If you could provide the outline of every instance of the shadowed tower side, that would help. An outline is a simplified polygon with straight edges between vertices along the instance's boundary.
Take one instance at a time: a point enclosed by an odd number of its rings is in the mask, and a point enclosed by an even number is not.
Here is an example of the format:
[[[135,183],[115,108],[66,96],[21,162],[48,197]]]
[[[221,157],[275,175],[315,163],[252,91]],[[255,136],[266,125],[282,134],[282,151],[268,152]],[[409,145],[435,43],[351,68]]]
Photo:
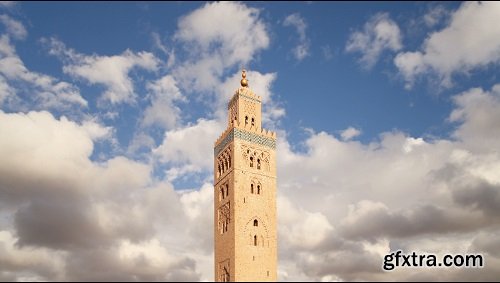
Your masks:
[[[217,140],[214,147],[214,213],[215,281],[223,282],[232,281],[277,281],[277,243],[276,220],[276,158],[275,154],[276,140],[276,133],[262,129],[261,100],[260,96],[255,95],[249,87],[245,70],[243,70],[241,84],[228,104],[228,123],[227,128]]]

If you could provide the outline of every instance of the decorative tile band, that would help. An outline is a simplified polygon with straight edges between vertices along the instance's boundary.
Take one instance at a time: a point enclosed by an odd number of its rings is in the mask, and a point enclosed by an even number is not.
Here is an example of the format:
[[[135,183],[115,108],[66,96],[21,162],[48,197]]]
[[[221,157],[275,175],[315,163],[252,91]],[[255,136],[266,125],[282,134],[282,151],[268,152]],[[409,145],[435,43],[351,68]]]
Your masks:
[[[230,131],[224,139],[214,148],[214,153],[216,157],[222,149],[224,149],[227,144],[232,141],[236,138],[239,139],[256,144],[268,147],[272,149],[276,149],[276,143],[275,139],[258,135],[254,133],[248,132],[235,128]]]

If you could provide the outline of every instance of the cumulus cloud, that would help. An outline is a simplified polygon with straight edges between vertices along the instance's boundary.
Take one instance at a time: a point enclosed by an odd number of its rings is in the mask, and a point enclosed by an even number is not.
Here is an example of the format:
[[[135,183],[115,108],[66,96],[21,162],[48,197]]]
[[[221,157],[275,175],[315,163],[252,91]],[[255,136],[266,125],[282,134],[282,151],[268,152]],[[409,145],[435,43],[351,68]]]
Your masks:
[[[156,71],[158,67],[159,61],[152,53],[143,51],[135,53],[127,49],[122,54],[110,56],[89,55],[79,54],[75,50],[67,48],[64,43],[54,38],[46,39],[46,38],[41,41],[50,47],[49,53],[57,56],[61,58],[65,64],[63,67],[64,72],[74,77],[83,79],[90,84],[97,84],[105,86],[106,90],[102,96],[103,100],[108,101],[112,104],[127,103],[134,103],[136,99],[133,82],[129,75],[130,71],[134,68],[139,68],[150,71]]]
[[[363,31],[356,31],[351,34],[346,44],[345,50],[348,52],[356,52],[361,53],[361,57],[359,61],[363,68],[370,69],[376,64],[383,51],[387,50],[396,51],[400,50],[402,46],[401,32],[397,24],[390,18],[388,13],[378,13],[371,18],[364,26]]]
[[[500,206],[498,169],[500,165],[495,127],[499,110],[497,85],[492,90],[472,89],[454,96],[455,108],[448,119],[458,123],[450,139],[425,140],[421,138],[408,136],[400,132],[382,133],[380,141],[364,144],[354,141],[342,141],[324,132],[314,133],[305,141],[306,151],[300,153],[292,151],[286,140],[280,140],[278,147],[278,171],[280,175],[279,195],[297,207],[289,210],[322,215],[331,227],[316,245],[292,254],[284,250],[280,251],[280,265],[283,278],[307,278],[311,280],[387,280],[390,276],[399,280],[433,279],[456,280],[464,277],[489,280],[498,274],[498,270],[492,266],[468,272],[458,269],[440,273],[432,270],[402,270],[389,274],[382,271],[380,265],[384,254],[394,250],[446,253],[465,253],[471,250],[487,250],[492,243],[490,234],[498,233],[500,222],[498,207]],[[287,223],[287,205],[280,204],[279,223]],[[486,262],[498,262],[498,256],[492,248],[491,254],[485,252]],[[279,234],[284,241],[290,236]],[[477,239],[478,231],[483,231],[481,238]],[[307,224],[298,224],[309,230]],[[471,133],[472,125],[478,128]],[[351,264],[360,261],[364,264]]]
[[[25,39],[27,36],[27,32],[24,26],[21,22],[18,21],[13,19],[7,15],[3,14],[5,15],[0,15],[0,20],[5,26],[8,33],[16,39]]]
[[[0,253],[3,268],[0,274],[2,279],[26,278],[47,280],[199,280],[201,275],[197,270],[197,264],[208,265],[202,254],[209,258],[211,251],[206,244],[185,236],[186,231],[194,229],[187,222],[207,218],[206,214],[201,212],[213,202],[212,188],[209,184],[199,191],[187,192],[182,195],[177,194],[169,183],[157,182],[151,178],[151,166],[118,156],[101,163],[92,162],[89,158],[93,150],[94,141],[108,135],[107,130],[96,125],[79,124],[65,118],[56,119],[49,112],[30,112],[26,114],[7,114],[0,111],[0,132],[4,138],[0,140],[0,156],[3,161],[0,167],[0,214],[12,220],[11,226],[3,224],[0,230],[0,249],[7,251]],[[187,234],[206,233],[201,231],[194,231]],[[191,252],[202,256],[194,258]],[[212,225],[210,218],[206,225]],[[167,204],[168,212],[163,211]]]
[[[186,101],[186,98],[181,93],[174,78],[170,75],[167,75],[157,80],[149,83],[146,86],[150,93],[149,97],[151,104],[145,109],[141,123],[144,126],[157,125],[165,129],[169,129],[176,126],[180,117],[180,109],[173,103],[177,101]]]
[[[453,84],[452,79],[453,74],[466,74],[474,70],[498,63],[500,59],[500,28],[494,24],[500,15],[500,5],[495,2],[464,2],[457,10],[452,13],[449,25],[441,30],[431,33],[425,40],[420,51],[399,52],[394,59],[394,63],[406,82],[406,87],[411,88],[418,77],[425,74],[434,73],[438,75],[438,83],[445,87],[449,87]]]
[[[348,128],[341,132],[341,137],[343,141],[347,141],[352,139],[360,135],[361,133],[361,131],[360,130],[353,127],[348,127]]]
[[[306,31],[307,25],[304,19],[300,15],[299,13],[294,13],[287,16],[283,22],[283,26],[288,27],[294,27],[299,36],[299,43],[292,50],[294,57],[299,61],[303,60],[306,57],[310,55],[309,47],[310,43],[306,35]]]
[[[213,143],[222,132],[225,125],[215,120],[200,119],[194,124],[178,129],[174,129],[166,132],[162,144],[152,152],[157,156],[159,161],[163,163],[169,163],[177,166],[169,170],[169,178],[173,180],[178,177],[180,173],[185,174],[189,172],[199,172],[203,170],[211,170],[213,163],[213,153],[211,150],[207,151],[207,148],[213,148]]]
[[[175,39],[184,45],[190,57],[174,70],[175,77],[180,80],[182,87],[192,90],[204,92],[212,90],[218,85],[225,69],[250,63],[257,52],[268,47],[270,41],[265,24],[259,17],[260,10],[248,7],[242,3],[230,2],[215,2],[206,4],[202,7],[190,13],[179,20],[178,29],[175,35]]]
[[[41,73],[31,71],[27,68],[22,60],[17,54],[15,48],[11,43],[9,36],[5,34],[0,37],[0,78],[1,88],[6,91],[0,95],[0,102],[8,103],[10,107],[17,109],[22,108],[27,101],[33,102],[38,107],[42,109],[66,109],[72,106],[83,107],[87,107],[87,101],[81,96],[78,88],[71,84]]]
[[[213,142],[226,126],[226,103],[238,85],[240,71],[227,76],[225,72],[242,62],[249,62],[258,51],[268,47],[269,39],[258,10],[236,3],[210,3],[184,17],[179,24],[178,41],[193,49],[194,59],[174,61],[171,73],[146,82],[148,108],[140,118],[140,126],[160,126],[166,130],[158,147],[150,136],[138,132],[137,146],[146,145],[152,149],[153,162],[141,162],[119,155],[95,161],[93,157],[98,142],[112,139],[115,130],[91,118],[78,122],[43,111],[27,111],[23,113],[0,113],[0,242],[0,280],[88,281],[92,280],[181,281],[213,280],[213,188],[210,177],[200,186],[178,192],[170,182],[193,173],[210,174],[213,164]],[[494,280],[498,278],[500,260],[498,248],[500,194],[500,158],[498,154],[499,88],[498,84],[490,89],[473,88],[453,96],[453,109],[447,120],[455,127],[449,138],[426,139],[399,131],[386,132],[367,144],[354,140],[361,130],[350,127],[341,132],[340,138],[328,133],[311,131],[303,143],[303,150],[295,151],[287,138],[287,132],[279,130],[277,153],[278,165],[279,280],[345,281],[350,280]],[[153,59],[131,51],[115,56],[83,55],[53,40],[51,52],[62,57],[65,65],[74,67],[75,77],[106,86],[108,90],[134,90],[114,86],[131,79],[126,69],[141,68],[147,71],[155,71]],[[444,253],[479,252],[485,254],[487,265],[482,269],[402,269],[389,273],[381,271],[383,254],[396,250]],[[213,112],[193,123],[182,123],[180,103],[189,97],[180,91],[190,87],[200,90],[203,84],[219,95],[213,99]],[[274,120],[285,115],[285,109],[278,104],[271,88],[278,74],[249,71],[250,86],[264,101],[264,115]],[[394,37],[377,35],[396,30],[389,19],[380,15],[368,37],[380,51],[371,51],[378,59],[383,49],[392,49]],[[7,101],[16,95],[15,78],[23,78],[22,67],[4,67],[0,77],[0,99]],[[249,39],[237,37],[232,25],[247,27],[246,22],[253,23],[252,29],[246,31],[253,40],[245,56],[233,47]],[[16,58],[15,50],[5,34],[0,43],[1,58]],[[102,68],[102,81],[85,72],[104,63],[118,64],[110,69]],[[188,70],[212,71],[211,76],[195,78],[184,76]],[[228,15],[232,22],[218,16],[213,22],[210,13]],[[158,179],[154,172],[165,169],[166,177]],[[125,94],[118,103],[134,99]],[[170,111],[162,114],[156,104]],[[116,80],[103,79],[115,73]],[[117,112],[108,112],[111,119]],[[184,30],[202,37],[196,38]],[[376,28],[381,21],[387,24]]]

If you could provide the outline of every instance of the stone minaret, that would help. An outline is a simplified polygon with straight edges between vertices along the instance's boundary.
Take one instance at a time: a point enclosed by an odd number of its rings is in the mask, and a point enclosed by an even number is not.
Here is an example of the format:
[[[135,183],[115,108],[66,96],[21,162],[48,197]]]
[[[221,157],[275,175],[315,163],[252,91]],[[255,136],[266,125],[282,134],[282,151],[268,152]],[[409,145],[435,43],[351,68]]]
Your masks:
[[[215,281],[277,281],[277,239],[276,198],[276,158],[275,154],[276,140],[276,133],[262,129],[261,100],[260,96],[255,95],[248,86],[245,69],[243,70],[241,84],[228,104],[228,127],[216,141],[214,149],[214,211]]]

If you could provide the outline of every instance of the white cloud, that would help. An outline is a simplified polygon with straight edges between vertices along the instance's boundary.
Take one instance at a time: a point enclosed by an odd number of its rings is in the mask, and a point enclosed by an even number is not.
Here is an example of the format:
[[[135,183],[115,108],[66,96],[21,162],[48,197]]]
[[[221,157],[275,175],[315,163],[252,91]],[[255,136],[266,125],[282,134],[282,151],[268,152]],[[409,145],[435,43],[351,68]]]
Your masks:
[[[325,240],[333,228],[326,217],[320,212],[312,213],[294,205],[285,196],[281,196],[278,200],[279,220],[279,235],[280,243],[290,248],[302,250],[303,249],[312,249],[318,246],[321,242]]]
[[[449,11],[447,9],[440,5],[433,7],[423,16],[423,20],[426,26],[431,27],[433,27],[437,25],[441,20],[449,15]]]
[[[84,79],[91,84],[97,84],[104,85],[107,89],[103,94],[102,99],[113,104],[126,103],[134,103],[136,99],[132,78],[130,78],[129,73],[133,68],[140,68],[150,71],[156,71],[158,67],[159,61],[152,53],[143,51],[135,53],[127,49],[122,54],[110,56],[88,55],[80,54],[73,50],[66,48],[65,44],[54,38],[49,39],[42,39],[43,43],[47,44],[50,48],[49,52],[63,59],[64,64],[63,71],[71,76]]]
[[[213,163],[213,151],[207,149],[212,149],[214,142],[223,131],[225,125],[215,120],[210,120],[200,119],[193,125],[189,125],[183,128],[170,130],[166,132],[162,144],[152,152],[158,157],[160,162],[164,163],[168,163],[173,165],[171,170],[179,170],[174,167],[185,168],[184,172],[199,172],[203,170],[211,170]]]
[[[500,157],[497,151],[499,138],[495,129],[499,123],[500,104],[498,100],[498,86],[494,86],[491,91],[472,89],[454,96],[455,107],[448,120],[458,123],[451,139],[424,140],[420,137],[411,137],[399,132],[382,133],[379,141],[364,145],[355,141],[342,141],[324,132],[314,133],[305,142],[306,149],[300,153],[293,152],[285,140],[279,140],[278,147],[279,197],[286,197],[289,207],[295,205],[294,209],[285,209],[280,204],[280,220],[283,224],[290,210],[304,214],[313,213],[322,214],[334,229],[328,230],[322,241],[316,242],[316,246],[302,247],[300,251],[288,252],[288,245],[280,249],[280,272],[288,278],[305,278],[316,281],[327,278],[336,278],[342,280],[384,280],[390,277],[400,280],[439,278],[449,280],[464,278],[465,271],[458,269],[441,273],[430,270],[400,270],[389,274],[382,271],[380,254],[385,249],[445,253],[466,253],[475,246],[477,233],[498,233],[500,198],[500,179],[497,172],[500,168]],[[498,269],[490,266],[473,272],[468,278],[494,278],[498,273]],[[487,254],[486,261],[497,262],[499,256],[492,251],[493,255]],[[491,250],[485,240],[481,250]],[[289,241],[286,236],[280,236],[283,241]]]
[[[0,20],[6,27],[7,32],[11,35],[16,39],[25,39],[27,36],[27,32],[25,28],[22,23],[18,21],[13,19],[7,15],[3,14],[5,15],[0,15]]]
[[[166,66],[168,68],[172,67],[175,63],[176,59],[174,50],[172,49],[167,48],[163,43],[161,38],[159,34],[153,31],[152,35],[153,45],[158,49],[168,56],[168,58]]]
[[[15,96],[15,91],[16,90],[11,87],[3,76],[0,76],[0,105],[3,105],[4,101],[6,101],[7,98]]]
[[[388,13],[378,13],[371,18],[364,26],[363,31],[356,31],[351,34],[346,45],[345,50],[348,52],[358,52],[362,55],[359,61],[363,68],[370,69],[375,65],[384,50],[399,51],[402,47],[400,29],[396,23],[390,18]]]
[[[210,214],[202,213],[213,203],[212,187],[208,184],[200,191],[188,192],[179,197],[170,184],[151,180],[151,166],[118,156],[101,163],[96,163],[89,160],[95,140],[106,138],[109,134],[108,130],[88,122],[79,124],[65,118],[55,119],[49,112],[35,112],[11,114],[0,112],[0,157],[3,161],[0,165],[0,211],[1,219],[13,219],[7,222],[0,221],[0,259],[7,270],[0,272],[0,278],[7,280],[19,279],[23,277],[39,280],[113,280],[138,279],[146,281],[157,280],[200,280],[201,275],[197,270],[197,263],[206,265],[211,251],[211,241],[199,242],[199,233],[207,233],[191,228],[203,226],[187,223],[201,221],[210,226],[212,222],[205,219]],[[209,280],[211,274],[205,274],[203,280]],[[200,258],[193,259],[196,254]]]
[[[341,133],[341,137],[343,141],[347,141],[352,139],[360,135],[361,133],[361,131],[360,130],[353,127],[348,127],[348,128],[342,131]]]
[[[160,79],[147,83],[147,88],[150,92],[151,105],[146,108],[141,124],[144,126],[150,126],[155,124],[167,129],[175,127],[180,117],[180,109],[174,105],[174,101],[186,101],[186,98],[181,93],[173,77],[168,74]]]
[[[465,74],[476,69],[485,67],[491,64],[497,64],[500,59],[500,26],[495,24],[500,15],[500,4],[493,2],[464,2],[451,16],[449,25],[442,30],[431,33],[424,42],[421,51],[401,52],[394,58],[394,63],[405,79],[407,88],[411,88],[418,76],[430,73],[435,73],[439,76],[437,81],[444,87],[452,86],[452,74]]]
[[[18,95],[24,95],[25,101],[35,101],[35,108],[47,108],[60,109],[67,108],[73,105],[80,106],[87,106],[87,102],[80,94],[78,88],[64,81],[59,81],[55,78],[47,75],[28,70],[21,59],[16,53],[15,49],[10,42],[10,37],[4,34],[0,38],[0,76],[3,76],[4,88],[10,90],[3,96],[4,101],[6,96],[13,96],[15,92]],[[13,84],[21,84],[20,89],[28,88],[28,91],[17,91]],[[7,87],[7,81],[9,86]]]
[[[33,276],[32,280],[43,280],[43,278],[50,277],[56,279],[61,279],[58,275],[58,271],[63,267],[64,263],[62,254],[44,249],[23,248],[16,245],[16,237],[10,231],[0,231],[0,250],[2,251],[0,254],[0,262],[2,262],[2,272],[0,272],[0,280],[13,281],[19,278],[19,274],[41,273],[41,276]]]
[[[183,88],[204,92],[211,91],[218,85],[225,69],[238,65],[245,65],[254,59],[254,55],[259,51],[268,47],[270,41],[265,24],[259,19],[259,10],[248,7],[241,3],[229,2],[208,3],[180,19],[175,36],[176,40],[182,43],[190,55],[189,59],[178,66],[174,71],[174,77],[179,80]]]
[[[460,127],[454,132],[454,136],[466,143],[469,148],[477,152],[489,151],[491,147],[500,148],[500,84],[496,84],[491,91],[486,91],[480,88],[474,88],[464,92],[454,97],[453,101],[456,106],[448,119],[452,122],[457,122],[461,123]]]
[[[299,36],[299,41],[298,45],[293,48],[292,52],[295,58],[299,61],[303,60],[306,57],[310,55],[309,47],[310,43],[306,35],[306,31],[307,25],[304,19],[300,15],[299,13],[294,13],[287,16],[283,22],[283,26],[287,27],[290,26],[295,28]]]

